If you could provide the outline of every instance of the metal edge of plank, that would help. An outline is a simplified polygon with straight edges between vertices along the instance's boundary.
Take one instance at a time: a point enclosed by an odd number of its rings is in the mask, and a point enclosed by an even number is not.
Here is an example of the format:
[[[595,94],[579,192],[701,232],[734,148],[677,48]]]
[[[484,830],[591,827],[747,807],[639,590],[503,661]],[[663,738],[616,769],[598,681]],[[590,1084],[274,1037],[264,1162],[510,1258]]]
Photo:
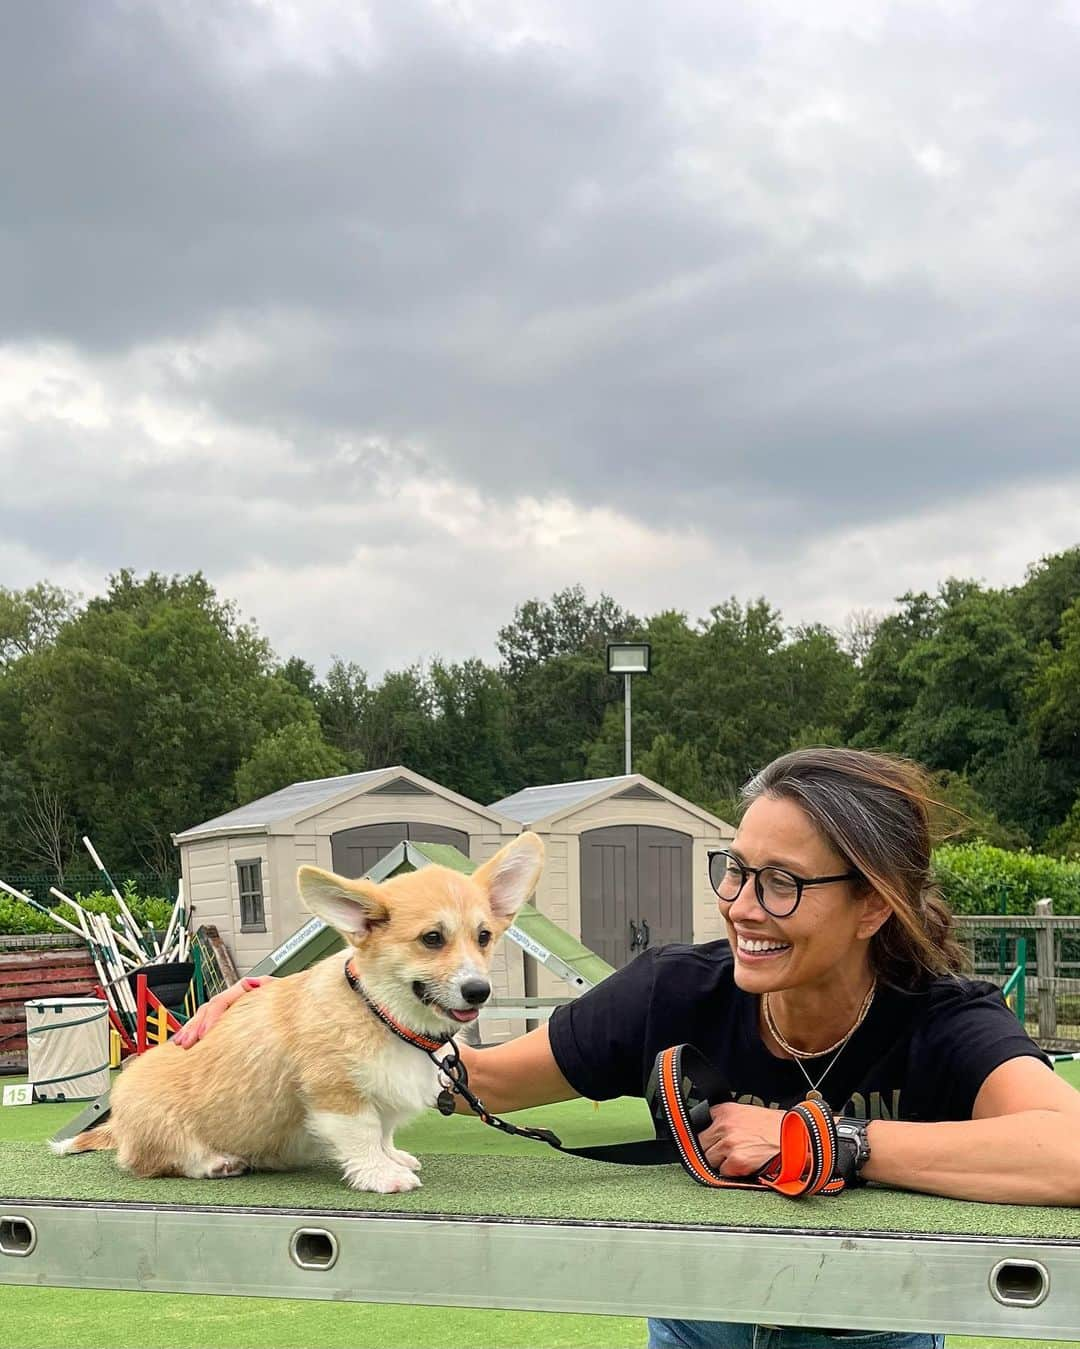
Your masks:
[[[298,1298],[722,1320],[804,1326],[842,1326],[855,1330],[899,1330],[1048,1339],[1074,1336],[1080,1323],[1080,1243],[992,1238],[686,1227],[408,1215],[202,1209],[54,1201],[0,1200],[0,1284]]]
[[[55,1143],[65,1142],[82,1132],[104,1122],[110,1115],[110,1092],[107,1091],[92,1101],[81,1111],[52,1135],[51,1141]]]

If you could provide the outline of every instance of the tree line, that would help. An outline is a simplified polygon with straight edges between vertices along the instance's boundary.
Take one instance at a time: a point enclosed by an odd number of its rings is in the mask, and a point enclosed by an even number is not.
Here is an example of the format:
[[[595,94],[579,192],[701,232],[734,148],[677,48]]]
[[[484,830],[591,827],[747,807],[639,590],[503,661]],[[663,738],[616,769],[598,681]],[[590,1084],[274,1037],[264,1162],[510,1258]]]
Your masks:
[[[634,682],[634,769],[726,818],[735,815],[739,785],[754,771],[787,749],[814,744],[841,744],[903,752],[931,767],[956,832],[999,845],[1080,857],[1080,550],[1079,546],[1032,564],[1020,585],[995,589],[970,580],[948,579],[933,593],[905,594],[885,617],[857,611],[840,632],[821,625],[788,626],[767,599],[725,600],[697,619],[677,610],[637,617],[606,594],[591,599],[580,586],[521,604],[497,635],[497,660],[417,663],[373,679],[359,666],[336,658],[323,676],[299,656],[279,659],[263,636],[199,573],[186,576],[115,574],[103,595],[85,601],[45,581],[22,591],[0,587],[0,873],[41,870],[62,876],[78,855],[78,838],[88,831],[115,870],[176,874],[171,834],[292,782],[401,763],[475,800],[488,803],[525,786],[618,774],[623,766],[622,683],[606,672],[606,644],[614,639],[651,642],[653,673]]]

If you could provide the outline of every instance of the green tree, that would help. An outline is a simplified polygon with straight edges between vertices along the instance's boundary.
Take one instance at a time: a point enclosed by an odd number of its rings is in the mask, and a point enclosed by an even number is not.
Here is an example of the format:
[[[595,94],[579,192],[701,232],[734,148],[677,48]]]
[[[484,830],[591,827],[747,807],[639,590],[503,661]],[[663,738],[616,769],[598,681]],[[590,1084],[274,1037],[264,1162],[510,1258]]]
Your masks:
[[[900,661],[900,674],[919,690],[896,735],[901,749],[933,767],[959,772],[984,766],[1014,743],[1022,713],[1022,689],[1032,661],[1017,629],[1013,608],[1004,592],[986,590],[974,583],[952,581],[943,586],[938,622],[932,635],[916,643]]]
[[[1064,611],[1059,627],[1056,647],[1045,641],[1036,658],[1034,672],[1026,690],[1026,709],[1037,753],[1048,779],[1050,825],[1061,821],[1080,791],[1080,602],[1079,598]]]
[[[365,672],[357,665],[335,657],[324,681],[316,686],[315,701],[324,735],[327,741],[342,753],[351,771],[361,771],[369,766],[364,751],[366,741],[364,724],[373,696]]]
[[[235,799],[241,804],[260,798],[296,782],[336,776],[347,770],[342,755],[326,743],[313,712],[310,717],[290,723],[262,737],[237,770],[235,776]]]
[[[1060,625],[1064,614],[1080,597],[1080,547],[1075,547],[1061,553],[1045,557],[1028,568],[1025,582],[1012,592],[1017,624],[1028,647],[1033,650],[1045,642],[1059,646]]]
[[[734,598],[711,609],[709,620],[701,625],[700,642],[695,644],[681,718],[691,742],[696,744],[709,787],[719,796],[732,796],[750,775],[786,749],[794,731],[789,700],[797,675],[796,665],[786,669],[781,654],[786,639],[779,614],[762,598],[743,606]],[[811,719],[805,706],[800,710],[803,720]]]
[[[653,740],[649,748],[641,757],[637,771],[675,793],[708,809],[711,802],[696,749],[693,745],[679,744],[671,735],[658,735]]]
[[[723,800],[728,813],[742,783],[769,760],[786,751],[806,728],[840,721],[851,698],[857,675],[852,657],[840,649],[834,634],[816,625],[785,633],[779,614],[762,599],[744,606],[733,599],[712,609],[708,618],[691,628],[685,614],[669,611],[651,618],[641,633],[653,644],[652,674],[633,682],[633,744],[651,747],[660,736],[667,755],[669,743],[693,751],[703,782],[694,799],[705,805]],[[622,700],[608,706],[601,729],[589,747],[588,770],[594,777],[622,771],[623,753]]]
[[[845,736],[854,747],[885,750],[899,748],[903,726],[917,699],[921,687],[920,672],[905,663],[906,657],[936,632],[941,606],[939,600],[925,593],[909,593],[899,598],[900,610],[883,618],[878,624],[861,661],[860,676],[854,688],[850,709],[845,724]]]
[[[515,786],[511,732],[511,694],[499,672],[474,659],[458,664],[433,663],[428,676],[432,720],[429,737],[429,754],[423,771],[436,780],[470,798],[486,804],[507,795]]]
[[[59,631],[78,611],[79,597],[45,581],[20,592],[0,587],[0,669],[23,657],[42,650],[54,642]]]
[[[935,838],[943,842],[981,841],[1000,848],[1013,849],[1027,846],[1030,841],[1024,830],[1002,823],[995,815],[985,799],[966,775],[945,770],[933,775],[937,806],[933,813]]]
[[[859,679],[854,657],[841,647],[835,634],[821,624],[796,628],[777,654],[788,709],[787,720],[804,743],[824,743],[820,740],[806,741],[807,728],[827,727],[831,743],[841,743],[839,729],[849,709]]]
[[[318,695],[318,685],[314,666],[298,657],[292,657],[277,669],[281,677],[314,705]]]
[[[510,690],[511,789],[596,775],[589,764],[589,746],[601,729],[606,709],[617,700],[621,683],[606,672],[606,643],[638,635],[635,619],[606,594],[591,602],[580,585],[556,593],[549,601],[531,600],[517,608],[513,622],[499,631],[500,670]]]
[[[427,775],[431,762],[430,730],[432,721],[431,690],[421,668],[415,665],[402,670],[387,673],[380,684],[373,690],[364,710],[359,751],[365,766],[372,769],[402,764]]]
[[[622,609],[612,597],[602,593],[597,601],[589,601],[583,586],[575,585],[556,593],[547,601],[531,599],[517,608],[512,622],[499,630],[497,644],[503,670],[512,684],[529,671],[559,656],[576,654],[604,647],[608,641],[621,640],[636,627],[636,620]]]
[[[1080,761],[1080,598],[1063,613],[1055,647],[1046,642],[1038,655],[1028,691],[1028,701],[1031,724],[1039,740],[1040,748],[1048,754]]]
[[[1080,796],[1078,796],[1065,819],[1048,832],[1043,846],[1046,853],[1080,861]]]
[[[93,827],[96,844],[116,870],[150,869],[164,876],[176,867],[170,833],[222,812],[232,806],[234,772],[266,734],[311,715],[309,706],[293,686],[273,672],[270,649],[254,628],[239,621],[233,606],[221,602],[202,576],[163,578],[152,573],[142,581],[124,571],[110,580],[108,592],[61,628],[52,647],[25,658],[23,719],[27,729],[29,768],[35,781],[50,786],[82,829]]]

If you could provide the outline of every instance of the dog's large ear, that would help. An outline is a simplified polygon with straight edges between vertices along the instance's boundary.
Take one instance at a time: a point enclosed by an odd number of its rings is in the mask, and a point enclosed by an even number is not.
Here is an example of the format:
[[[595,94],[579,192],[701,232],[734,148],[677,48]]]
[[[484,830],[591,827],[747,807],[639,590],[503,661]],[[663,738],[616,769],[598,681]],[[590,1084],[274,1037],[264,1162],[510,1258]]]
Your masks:
[[[297,884],[300,897],[306,907],[354,944],[361,942],[373,926],[385,921],[389,915],[378,886],[363,880],[347,879],[317,867],[306,865],[299,868],[297,875]]]
[[[473,880],[487,891],[493,913],[497,916],[510,920],[532,893],[540,877],[544,858],[544,844],[535,833],[525,832],[498,852],[473,874]]]

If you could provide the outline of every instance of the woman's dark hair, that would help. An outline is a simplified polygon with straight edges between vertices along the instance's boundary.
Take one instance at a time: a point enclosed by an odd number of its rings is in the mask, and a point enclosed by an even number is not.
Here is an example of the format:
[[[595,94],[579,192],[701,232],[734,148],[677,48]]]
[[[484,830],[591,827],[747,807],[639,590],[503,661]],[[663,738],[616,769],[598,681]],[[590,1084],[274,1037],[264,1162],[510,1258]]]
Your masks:
[[[778,758],[751,779],[741,791],[745,805],[763,796],[789,800],[800,806],[834,848],[886,902],[893,913],[870,941],[870,957],[877,976],[884,982],[904,988],[925,983],[928,978],[964,969],[966,956],[953,933],[952,914],[932,880],[930,808],[936,805],[926,771],[911,761],[889,755],[851,749],[822,747],[798,750]]]

